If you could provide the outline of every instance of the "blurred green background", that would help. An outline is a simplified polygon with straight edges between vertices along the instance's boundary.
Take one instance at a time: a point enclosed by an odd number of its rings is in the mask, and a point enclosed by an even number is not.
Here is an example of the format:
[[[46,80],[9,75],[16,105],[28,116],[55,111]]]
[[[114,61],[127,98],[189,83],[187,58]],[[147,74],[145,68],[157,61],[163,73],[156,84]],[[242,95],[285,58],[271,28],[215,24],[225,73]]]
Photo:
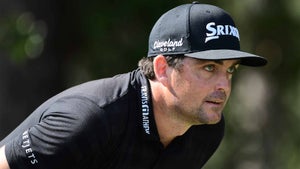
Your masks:
[[[69,87],[86,81],[110,76],[135,69],[139,59],[147,54],[148,36],[154,23],[161,14],[178,5],[191,2],[186,0],[130,0],[126,1],[116,0],[89,1],[83,0],[75,0],[71,1],[63,0],[0,0],[0,135],[1,139],[14,128],[40,104],[53,95]],[[275,0],[200,0],[199,2],[220,6],[232,15],[240,32],[241,42],[241,48],[246,51],[255,53],[266,57],[270,60],[268,66],[261,68],[242,67],[234,79],[232,95],[224,113],[226,118],[226,130],[225,137],[218,150],[204,168],[209,169],[295,169],[300,168],[300,84],[300,55],[300,0]]]

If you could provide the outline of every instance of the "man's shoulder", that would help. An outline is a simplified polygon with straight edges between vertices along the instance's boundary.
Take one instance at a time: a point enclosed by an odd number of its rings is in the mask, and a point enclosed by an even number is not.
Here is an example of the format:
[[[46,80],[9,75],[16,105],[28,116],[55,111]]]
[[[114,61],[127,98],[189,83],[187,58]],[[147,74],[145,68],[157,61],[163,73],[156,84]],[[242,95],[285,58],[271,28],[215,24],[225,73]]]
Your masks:
[[[60,115],[64,112],[66,116],[74,117],[78,117],[77,121],[79,123],[88,119],[90,120],[94,118],[108,119],[106,121],[112,124],[122,124],[126,125],[126,120],[128,116],[129,110],[131,113],[133,109],[137,109],[138,95],[139,91],[134,87],[137,86],[139,76],[135,75],[136,71],[118,75],[113,77],[95,80],[84,83],[73,87],[66,90],[51,98],[38,107],[34,112],[34,117],[41,119],[43,119],[48,116],[52,116],[57,114]]]
[[[116,75],[112,77],[99,79],[86,82],[69,88],[56,95],[49,99],[41,105],[38,109],[44,109],[58,100],[62,98],[79,97],[83,97],[94,102],[102,107],[115,101],[127,95],[135,92],[134,87],[138,81],[138,76],[135,75],[137,71],[132,71],[132,72],[121,74]]]

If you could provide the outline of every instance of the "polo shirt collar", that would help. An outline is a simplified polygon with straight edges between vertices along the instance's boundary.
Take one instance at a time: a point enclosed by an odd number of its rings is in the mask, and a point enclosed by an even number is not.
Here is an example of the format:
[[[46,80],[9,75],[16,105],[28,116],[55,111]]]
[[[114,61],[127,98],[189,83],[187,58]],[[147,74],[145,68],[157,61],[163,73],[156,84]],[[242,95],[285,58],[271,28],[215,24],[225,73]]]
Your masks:
[[[151,89],[149,81],[140,71],[140,93],[139,91],[140,96],[138,97],[140,97],[139,101],[141,106],[140,105],[140,110],[138,110],[141,116],[139,116],[141,121],[141,124],[140,122],[142,129],[144,137],[151,140],[160,140],[159,137],[156,124],[155,122],[153,110],[153,105],[152,100]]]

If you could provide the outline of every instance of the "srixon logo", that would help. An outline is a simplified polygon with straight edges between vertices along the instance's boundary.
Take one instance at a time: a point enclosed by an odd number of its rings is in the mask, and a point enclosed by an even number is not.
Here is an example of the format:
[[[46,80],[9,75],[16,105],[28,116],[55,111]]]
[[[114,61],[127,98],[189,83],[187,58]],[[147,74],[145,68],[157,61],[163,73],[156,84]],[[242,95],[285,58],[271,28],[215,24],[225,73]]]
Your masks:
[[[237,28],[231,25],[216,25],[216,23],[215,22],[211,22],[206,25],[207,34],[206,32],[205,44],[206,43],[211,40],[215,39],[219,39],[220,36],[225,36],[225,35],[229,36],[233,36],[239,39],[239,33]]]

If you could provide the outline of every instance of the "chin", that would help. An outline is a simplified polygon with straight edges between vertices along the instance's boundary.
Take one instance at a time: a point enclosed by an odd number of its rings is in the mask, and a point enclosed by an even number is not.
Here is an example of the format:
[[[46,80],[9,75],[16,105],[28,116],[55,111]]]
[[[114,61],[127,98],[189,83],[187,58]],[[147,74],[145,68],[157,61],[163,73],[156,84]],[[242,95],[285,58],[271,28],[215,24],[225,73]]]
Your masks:
[[[202,110],[198,113],[197,122],[200,124],[215,124],[219,122],[222,118],[222,111],[218,110],[208,110],[200,109]]]
[[[218,113],[217,115],[217,113],[212,116],[208,117],[206,125],[207,124],[215,124],[219,122],[220,122],[220,121],[222,117],[222,115]]]

